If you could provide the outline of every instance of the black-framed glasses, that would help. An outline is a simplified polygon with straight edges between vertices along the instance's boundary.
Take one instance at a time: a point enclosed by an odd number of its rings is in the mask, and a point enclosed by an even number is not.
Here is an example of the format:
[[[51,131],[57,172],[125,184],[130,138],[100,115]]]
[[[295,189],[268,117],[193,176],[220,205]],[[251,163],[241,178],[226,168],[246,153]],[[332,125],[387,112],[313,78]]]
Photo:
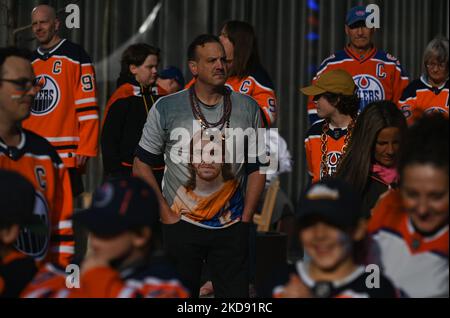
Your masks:
[[[5,78],[1,79],[0,80],[1,81],[12,83],[17,86],[17,89],[22,92],[27,92],[32,88],[40,88],[40,85],[33,80],[27,79],[26,78],[20,79],[3,79]]]

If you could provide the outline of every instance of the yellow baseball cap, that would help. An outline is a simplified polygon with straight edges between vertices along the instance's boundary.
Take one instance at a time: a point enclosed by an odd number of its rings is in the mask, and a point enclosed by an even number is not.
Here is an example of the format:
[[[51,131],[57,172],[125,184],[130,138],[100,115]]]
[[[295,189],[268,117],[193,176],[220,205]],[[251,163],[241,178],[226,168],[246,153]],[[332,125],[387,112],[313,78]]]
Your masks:
[[[351,75],[347,72],[341,69],[337,69],[322,74],[313,85],[305,87],[300,89],[303,94],[310,96],[314,96],[322,94],[326,92],[345,95],[349,96],[354,94],[355,90],[355,84]]]

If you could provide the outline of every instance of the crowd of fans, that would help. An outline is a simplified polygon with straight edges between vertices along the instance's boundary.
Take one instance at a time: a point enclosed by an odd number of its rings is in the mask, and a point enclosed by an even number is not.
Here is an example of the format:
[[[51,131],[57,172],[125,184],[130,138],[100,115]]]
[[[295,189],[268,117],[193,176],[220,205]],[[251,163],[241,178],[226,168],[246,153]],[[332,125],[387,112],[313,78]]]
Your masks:
[[[220,298],[271,297],[301,298],[448,297],[449,133],[448,39],[437,35],[424,49],[421,77],[411,82],[399,60],[373,45],[374,30],[366,26],[367,11],[360,5],[349,10],[345,23],[348,45],[324,60],[310,85],[300,90],[309,97],[308,112],[311,122],[303,145],[310,178],[295,210],[295,238],[303,249],[302,257],[267,275],[259,290],[254,290],[254,244],[256,234],[252,222],[266,184],[276,179],[263,173],[265,153],[275,151],[279,136],[270,131],[266,147],[253,162],[247,154],[243,161],[228,160],[228,129],[267,130],[277,125],[277,104],[274,85],[260,61],[254,28],[244,21],[227,21],[218,35],[198,35],[189,46],[186,59],[193,78],[187,85],[179,68],[172,66],[158,72],[160,49],[145,43],[132,44],[123,52],[117,86],[105,107],[102,124],[96,97],[94,64],[82,47],[58,36],[60,23],[52,6],[38,5],[31,13],[32,29],[39,45],[34,53],[18,48],[0,48],[0,249],[0,297],[15,298],[124,298],[180,298],[213,295]],[[84,191],[82,179],[88,159],[98,155],[98,138],[101,146],[104,174],[88,208],[74,213],[73,200]],[[74,258],[75,244],[72,221],[88,230],[88,249]],[[248,151],[258,143],[257,139],[233,137]],[[189,139],[176,140],[179,129],[190,131]],[[278,165],[278,172],[290,169],[291,159]],[[73,276],[66,268],[75,268]]]

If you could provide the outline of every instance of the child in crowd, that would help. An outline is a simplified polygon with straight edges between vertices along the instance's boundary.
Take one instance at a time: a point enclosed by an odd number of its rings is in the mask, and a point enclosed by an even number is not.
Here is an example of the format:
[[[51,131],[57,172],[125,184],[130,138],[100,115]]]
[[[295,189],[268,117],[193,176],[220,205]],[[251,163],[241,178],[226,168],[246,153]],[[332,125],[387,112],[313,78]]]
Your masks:
[[[318,80],[312,85],[301,89],[304,94],[310,96],[314,96],[314,100],[317,108],[317,115],[322,119],[313,124],[307,133],[305,141],[306,158],[309,172],[313,183],[317,182],[335,173],[341,158],[344,154],[349,143],[359,107],[359,99],[356,93],[356,87],[352,77],[346,71],[338,69],[326,73],[320,76]]]
[[[102,184],[95,192],[91,207],[74,215],[74,219],[87,228],[90,234],[89,244],[90,248],[86,256],[80,263],[80,271],[79,288],[69,288],[65,286],[66,276],[62,271],[49,264],[38,274],[33,282],[24,293],[24,297],[117,298],[184,298],[189,296],[188,292],[174,275],[170,265],[164,261],[162,257],[152,254],[152,230],[159,219],[159,204],[153,191],[143,180],[133,177],[121,177]],[[76,286],[77,282],[71,280],[71,285]]]
[[[45,226],[40,220],[38,216],[33,214],[35,199],[35,191],[32,184],[27,181],[24,177],[12,171],[0,170],[0,200],[1,204],[0,211],[0,298],[17,298],[21,292],[32,279],[37,271],[37,267],[33,258],[20,252],[15,248],[15,244],[19,236],[20,230],[24,227],[30,227],[34,226],[36,231],[38,229],[45,231]]]
[[[305,193],[301,202],[298,221],[299,229],[299,239],[303,245],[305,251],[309,257],[309,261],[299,261],[288,268],[279,279],[279,283],[272,290],[272,296],[279,298],[308,298],[312,297],[329,298],[367,298],[380,297],[384,298],[397,297],[397,292],[393,285],[376,268],[369,271],[357,261],[363,251],[357,248],[357,243],[364,239],[366,232],[366,223],[361,214],[359,197],[349,185],[337,179],[330,178],[312,185]]]

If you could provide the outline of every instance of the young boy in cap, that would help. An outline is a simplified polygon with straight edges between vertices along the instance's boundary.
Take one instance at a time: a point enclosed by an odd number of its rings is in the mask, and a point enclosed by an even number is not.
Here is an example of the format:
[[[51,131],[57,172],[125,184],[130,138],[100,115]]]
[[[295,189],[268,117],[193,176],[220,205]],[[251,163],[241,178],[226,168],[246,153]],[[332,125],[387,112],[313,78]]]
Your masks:
[[[340,160],[344,154],[349,142],[354,124],[359,108],[359,98],[357,97],[355,84],[350,74],[343,70],[338,69],[325,73],[312,85],[301,89],[301,92],[309,96],[314,96],[314,100],[317,110],[317,115],[322,119],[313,124],[307,133],[305,141],[306,158],[309,172],[313,183],[317,182],[322,179],[335,173]]]
[[[14,246],[19,235],[21,227],[26,226],[28,227],[42,225],[41,229],[45,229],[44,223],[40,222],[39,216],[33,214],[35,199],[35,192],[32,184],[27,181],[24,177],[14,172],[0,169],[0,200],[1,204],[0,211],[0,298],[14,298],[18,297],[20,293],[31,280],[37,271],[36,263],[33,258],[22,253],[16,250]]]
[[[159,220],[159,204],[153,191],[143,180],[133,177],[123,177],[106,182],[95,191],[91,207],[74,215],[74,219],[87,228],[90,234],[89,244],[91,248],[85,258],[80,263],[80,273],[79,288],[65,289],[65,291],[55,290],[52,295],[46,295],[38,290],[46,291],[41,279],[46,273],[36,277],[36,285],[31,284],[22,296],[26,297],[61,296],[73,298],[179,298],[188,297],[188,292],[175,277],[169,265],[163,261],[160,256],[151,255],[152,229]],[[54,279],[56,274],[48,278],[52,286],[56,286]],[[59,275],[60,288],[65,279],[64,275]]]
[[[291,265],[278,285],[272,291],[274,297],[297,298],[313,297],[330,298],[361,298],[384,297],[396,297],[397,293],[392,284],[378,272],[373,273],[380,276],[372,278],[370,271],[366,272],[365,268],[358,263],[356,252],[362,251],[355,246],[365,238],[366,224],[362,217],[358,196],[349,185],[337,179],[330,179],[313,184],[304,194],[300,207],[298,224],[299,228],[299,239],[303,245],[305,251],[310,257],[310,261],[299,261],[295,264]],[[370,285],[375,282],[375,286]]]

